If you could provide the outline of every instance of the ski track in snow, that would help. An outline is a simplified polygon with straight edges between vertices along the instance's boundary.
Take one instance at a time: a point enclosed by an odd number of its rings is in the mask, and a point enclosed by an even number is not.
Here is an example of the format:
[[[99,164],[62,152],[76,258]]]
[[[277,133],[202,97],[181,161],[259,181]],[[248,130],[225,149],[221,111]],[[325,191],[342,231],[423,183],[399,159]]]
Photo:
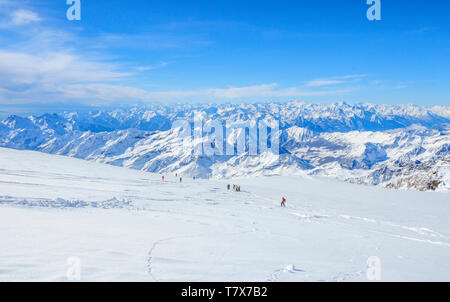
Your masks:
[[[405,230],[426,237],[449,239],[449,237],[424,227],[412,227],[404,226],[390,222],[378,221],[374,219],[359,217],[354,217],[347,215],[340,215],[339,217],[343,218],[347,220],[351,220],[353,219],[363,221],[367,223],[376,224],[389,227],[391,228]],[[414,240],[414,241],[426,243],[446,246],[450,246],[450,242],[446,243],[447,242],[435,241],[428,239],[421,239],[400,235],[388,234],[391,236],[396,236],[394,237],[410,240]]]
[[[271,273],[270,277],[269,277],[264,281],[269,282],[274,282],[279,280],[280,279],[280,275],[284,273],[294,274],[299,273],[307,273],[303,270],[298,268],[293,265],[289,265],[284,268],[275,270]],[[305,276],[308,277],[308,275]]]
[[[157,282],[159,281],[154,275],[153,270],[152,272],[152,267],[153,251],[156,249],[157,245],[166,241],[174,240],[178,238],[184,238],[182,237],[174,237],[172,238],[168,238],[159,240],[154,242],[148,254],[148,263],[147,261],[148,272],[152,279]]]
[[[96,201],[91,202],[87,202],[80,200],[68,200],[60,198],[53,199],[37,198],[16,198],[9,196],[0,196],[0,205],[28,207],[56,208],[89,208],[87,207],[96,208],[108,209],[119,208],[132,208],[133,206],[131,201],[127,200],[119,200],[115,198],[110,199],[103,201],[96,202]]]
[[[54,263],[44,257],[58,258],[80,254],[89,265],[83,272],[88,280],[199,281],[363,281],[367,258],[376,254],[396,266],[384,268],[394,280],[415,280],[427,277],[448,280],[449,253],[450,241],[448,224],[444,218],[447,195],[442,193],[398,192],[372,188],[367,194],[364,187],[309,178],[293,177],[222,180],[196,180],[186,179],[181,183],[173,176],[167,175],[163,182],[161,176],[67,158],[56,158],[68,164],[51,166],[54,156],[13,150],[0,149],[0,153],[16,158],[17,165],[0,159],[0,233],[6,240],[0,251],[4,264],[0,264],[0,280],[32,280],[36,279],[64,280],[65,268],[50,265],[51,269],[43,263]],[[244,189],[240,192],[226,190],[227,183],[240,184]],[[281,196],[287,196],[287,208],[280,208]],[[429,201],[422,203],[423,196],[436,198],[436,206]],[[19,265],[23,259],[28,259],[30,266]],[[441,266],[434,266],[437,259]],[[43,161],[49,166],[41,167]],[[358,196],[354,203],[353,196]]]
[[[346,220],[357,220],[372,224],[378,224],[387,227],[400,229],[415,233],[417,235],[421,235],[425,237],[440,238],[445,239],[449,239],[450,237],[444,235],[438,232],[429,229],[425,227],[417,227],[405,226],[390,222],[384,221],[378,221],[375,219],[370,218],[353,216],[343,214],[332,217],[336,219],[342,218]],[[381,232],[387,235],[406,240],[410,240],[427,244],[431,244],[441,246],[450,246],[450,241],[446,242],[439,241],[428,239],[421,239],[403,235],[390,234],[388,230]],[[307,213],[307,210],[303,210],[302,213],[295,212],[291,212],[291,214],[302,219],[302,220],[310,222],[315,221],[326,218],[331,218],[331,215],[321,214],[317,214]],[[269,200],[266,198],[258,196],[257,199],[264,200]],[[349,277],[345,277],[344,280],[350,279]],[[360,275],[359,271],[358,273],[352,275]],[[337,277],[335,279],[342,279]],[[254,196],[257,196],[255,193]]]

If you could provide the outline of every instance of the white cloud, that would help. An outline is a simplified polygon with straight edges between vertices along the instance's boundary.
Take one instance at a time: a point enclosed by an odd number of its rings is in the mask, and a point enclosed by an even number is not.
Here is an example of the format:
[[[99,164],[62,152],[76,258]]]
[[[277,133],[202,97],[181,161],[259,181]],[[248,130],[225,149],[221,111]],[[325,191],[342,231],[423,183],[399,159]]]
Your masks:
[[[174,49],[192,49],[210,46],[213,42],[200,35],[199,35],[153,32],[138,34],[103,34],[90,39],[84,39],[89,44],[91,48],[102,49],[143,49],[147,50]]]
[[[17,25],[26,25],[34,22],[38,22],[42,20],[41,19],[38,15],[38,14],[32,11],[23,9],[19,9],[12,12],[11,15],[12,24]]]
[[[88,84],[70,84],[59,89],[61,94],[66,98],[80,100],[84,99],[91,100],[104,100],[108,101],[119,100],[146,100],[150,97],[149,93],[144,90],[134,87],[119,85],[92,83]]]
[[[87,61],[77,56],[70,54],[61,52],[33,55],[25,53],[2,51],[0,49],[0,78],[4,87],[5,83],[28,84],[36,84],[51,83],[55,84],[69,82],[112,81],[122,79],[131,74],[118,72],[114,71],[114,67],[104,63]]]
[[[146,71],[153,70],[165,67],[171,64],[170,62],[159,62],[159,63],[154,65],[148,66],[140,66],[136,67],[136,70],[141,71]]]
[[[107,101],[125,101],[129,100],[154,101],[204,100],[209,101],[229,99],[268,98],[333,95],[346,93],[346,90],[304,90],[298,87],[279,88],[276,83],[240,87],[214,88],[194,90],[149,91],[130,85],[123,84],[131,79],[132,73],[120,72],[118,68],[112,64],[89,60],[67,52],[48,52],[33,54],[0,50],[0,81],[1,85],[0,96],[0,102],[15,100],[33,102],[33,100],[52,102],[53,101],[75,99],[79,101],[85,100],[92,101],[98,100]],[[161,67],[167,63],[160,63]]]
[[[312,96],[327,95],[334,94],[338,94],[343,91],[309,91],[303,90],[297,87],[290,87],[282,89],[279,89],[276,83],[266,84],[253,86],[241,87],[234,87],[223,89],[215,89],[211,90],[213,95],[218,98],[225,98],[230,99],[243,98],[266,97],[289,97]]]
[[[129,86],[105,84],[93,84],[83,84],[69,85],[60,91],[66,98],[81,99],[98,99],[111,101],[122,100],[159,101],[173,101],[190,100],[190,99],[211,101],[231,99],[265,98],[314,96],[345,94],[349,90],[315,91],[305,91],[295,87],[279,89],[277,84],[266,84],[251,86],[223,88],[215,88],[199,90],[187,90],[157,91],[153,92],[134,87]]]
[[[344,83],[344,81],[338,80],[334,80],[318,79],[314,79],[316,80],[309,81],[306,85],[306,86],[311,87],[319,87],[324,86],[335,85]]]
[[[357,74],[353,75],[348,75],[337,77],[325,78],[319,79],[315,79],[308,82],[306,84],[307,87],[318,87],[336,85],[345,84],[351,82],[358,81],[365,77],[367,77],[367,75],[363,74]]]
[[[395,88],[396,89],[404,89],[409,87],[405,84],[401,83],[400,83],[396,85]]]
[[[148,91],[132,84],[134,73],[122,71],[124,66],[105,62],[106,52],[102,50],[113,48],[150,49],[185,48],[187,44],[191,47],[202,47],[213,43],[201,35],[190,36],[175,34],[153,34],[117,35],[105,34],[94,38],[78,37],[76,32],[67,32],[61,29],[47,27],[43,24],[33,24],[41,21],[41,17],[34,11],[13,5],[3,12],[5,22],[0,27],[11,29],[20,34],[7,47],[0,49],[0,103],[47,103],[72,100],[93,102],[138,100],[142,101],[231,100],[288,97],[339,95],[349,91],[341,89],[312,89],[318,87],[341,83],[362,76],[356,75],[327,79],[319,79],[308,82],[307,86],[281,88],[275,83],[236,87],[209,88],[197,90],[182,90]],[[132,67],[128,68],[135,72],[152,70],[168,66],[171,62],[162,61],[154,65]],[[28,27],[17,27],[28,24],[36,25]],[[13,2],[0,0],[0,4]],[[93,59],[93,55],[97,55],[100,59]]]
[[[87,60],[72,54],[63,52],[43,53],[35,55],[21,52],[13,52],[0,50],[0,102],[6,103],[21,102],[29,102],[56,101],[60,98],[66,96],[69,85],[82,84],[89,84],[103,82],[114,83],[125,79],[133,74],[118,71],[114,65],[105,63]]]
[[[0,6],[8,6],[12,4],[12,1],[10,0],[0,0]]]

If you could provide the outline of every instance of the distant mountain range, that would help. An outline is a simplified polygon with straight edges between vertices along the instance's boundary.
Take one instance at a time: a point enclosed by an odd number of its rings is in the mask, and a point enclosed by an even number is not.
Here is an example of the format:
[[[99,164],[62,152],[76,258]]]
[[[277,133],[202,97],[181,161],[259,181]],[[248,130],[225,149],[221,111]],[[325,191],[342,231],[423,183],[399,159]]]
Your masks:
[[[362,184],[370,184],[393,188],[448,191],[450,187],[450,107],[434,107],[430,108],[408,105],[375,105],[371,104],[351,105],[344,103],[325,105],[292,102],[278,103],[234,105],[230,104],[216,105],[179,105],[169,106],[155,105],[88,113],[72,112],[25,117],[11,116],[0,122],[0,147],[33,150],[49,153],[69,156],[162,174],[175,173],[189,177],[238,177],[260,175],[280,175],[303,174],[325,176]],[[280,122],[280,156],[265,151],[256,157],[246,154],[210,157],[189,152],[180,145],[179,129],[172,129],[173,122],[179,119],[192,120],[196,113],[200,113],[205,120],[243,122],[254,119],[274,119]]]

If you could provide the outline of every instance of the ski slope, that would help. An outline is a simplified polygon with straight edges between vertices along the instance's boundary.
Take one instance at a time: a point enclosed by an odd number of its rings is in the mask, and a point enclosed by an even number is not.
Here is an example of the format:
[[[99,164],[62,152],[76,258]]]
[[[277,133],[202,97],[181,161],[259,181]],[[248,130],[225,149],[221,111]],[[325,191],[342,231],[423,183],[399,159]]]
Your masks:
[[[366,281],[367,259],[373,255],[381,259],[381,281],[450,281],[450,198],[448,193],[399,191],[345,183],[325,178],[313,178],[308,176],[244,178],[229,180],[196,180],[184,178],[182,183],[173,175],[167,175],[164,183],[158,175],[71,158],[34,152],[0,148],[0,281],[67,281],[67,258],[76,257],[81,260],[81,281]],[[241,185],[242,192],[226,191],[227,183]],[[287,208],[280,208],[281,196],[287,197]]]

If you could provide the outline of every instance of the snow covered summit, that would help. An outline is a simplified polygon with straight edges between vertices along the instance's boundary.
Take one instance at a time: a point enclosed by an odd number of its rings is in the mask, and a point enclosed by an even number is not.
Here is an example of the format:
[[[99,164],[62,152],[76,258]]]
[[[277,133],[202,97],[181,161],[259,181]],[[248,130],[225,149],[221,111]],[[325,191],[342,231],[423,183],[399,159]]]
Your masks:
[[[240,105],[227,104],[217,105],[187,105],[167,106],[155,105],[108,111],[76,112],[25,117],[12,116],[0,122],[0,146],[18,149],[32,150],[86,159],[156,173],[176,173],[201,178],[270,175],[319,175],[332,177],[351,182],[375,185],[392,188],[448,191],[450,187],[450,110],[446,107],[427,108],[408,105],[391,106],[366,104],[354,105],[343,103],[324,105],[291,102],[282,104],[276,103]],[[205,120],[217,120],[223,123],[230,121],[237,123],[254,119],[263,120],[270,118],[279,122],[280,156],[277,160],[263,152],[256,156],[246,156],[242,154],[231,156],[200,156],[181,147],[178,133],[171,128],[175,121],[181,119],[192,120],[196,113],[200,113]]]

